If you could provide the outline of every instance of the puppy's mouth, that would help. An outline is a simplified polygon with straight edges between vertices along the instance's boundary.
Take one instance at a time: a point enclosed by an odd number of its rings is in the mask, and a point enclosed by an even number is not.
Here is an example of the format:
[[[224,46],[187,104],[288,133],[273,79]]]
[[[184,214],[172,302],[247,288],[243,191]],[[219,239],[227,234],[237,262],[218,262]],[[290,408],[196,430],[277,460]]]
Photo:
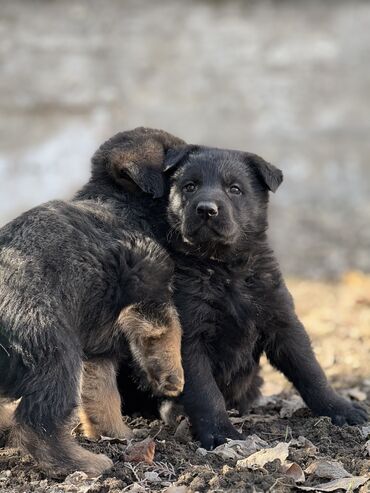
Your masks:
[[[194,245],[209,243],[209,242],[222,244],[225,245],[230,245],[234,243],[238,235],[235,229],[227,231],[221,231],[216,227],[207,223],[203,223],[192,228],[186,227],[182,227],[182,235],[184,242]]]

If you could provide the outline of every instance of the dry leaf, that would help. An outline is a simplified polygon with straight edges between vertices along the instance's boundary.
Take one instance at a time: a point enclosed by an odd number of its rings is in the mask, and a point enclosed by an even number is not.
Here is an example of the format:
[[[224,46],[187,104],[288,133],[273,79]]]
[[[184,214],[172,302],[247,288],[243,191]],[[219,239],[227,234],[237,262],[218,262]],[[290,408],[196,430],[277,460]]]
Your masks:
[[[235,425],[244,423],[250,419],[250,417],[246,415],[239,417],[231,417],[229,418],[231,423]]]
[[[123,460],[126,462],[145,462],[148,464],[152,465],[153,463],[155,451],[155,442],[150,437],[144,440],[133,444],[127,448],[123,456]]]
[[[280,416],[281,418],[292,417],[293,414],[298,410],[306,407],[305,404],[300,396],[294,395],[289,399],[284,399],[282,402],[282,406],[280,412]]]
[[[131,485],[127,491],[125,488],[125,492],[128,493],[146,493],[147,490],[141,485],[140,484],[136,482]]]
[[[190,491],[190,489],[186,486],[178,486],[174,485],[172,486],[171,486],[164,491],[164,493],[189,493]]]
[[[343,490],[351,492],[363,485],[367,482],[370,478],[366,476],[355,476],[357,477],[343,478],[331,481],[327,483],[321,484],[314,486],[297,486],[300,490],[308,491],[331,492],[339,490]]]
[[[287,458],[289,454],[289,444],[284,442],[279,442],[275,447],[271,448],[267,448],[259,451],[255,453],[244,459],[236,461],[239,468],[259,468],[264,467],[264,465],[277,459],[284,463]]]
[[[317,448],[311,441],[306,438],[302,436],[299,436],[298,439],[293,439],[290,441],[290,445],[295,446],[301,448],[303,448],[306,453],[311,456],[315,456],[318,452]]]
[[[115,437],[101,436],[99,440],[99,444],[101,442],[105,442],[113,444],[117,444],[118,443],[123,444],[127,444],[128,440]]]
[[[317,460],[308,466],[304,471],[308,474],[313,474],[320,478],[333,479],[337,479],[344,478],[353,476],[347,471],[346,471],[341,463],[337,461],[323,460]]]
[[[160,482],[161,482],[161,479],[158,473],[154,471],[146,471],[144,474],[144,476],[145,480],[146,480],[153,483]]]
[[[370,440],[368,440],[365,444],[365,455],[370,456]]]
[[[360,428],[361,435],[366,439],[369,435],[370,437],[370,426],[364,426]]]
[[[369,493],[369,485],[366,486],[366,484],[362,486],[361,486],[358,491],[358,493]]]
[[[249,414],[250,415],[246,415],[239,417],[230,417],[230,421],[235,425],[242,424],[246,422],[246,421],[250,422],[267,423],[274,421],[278,419],[278,416],[275,415],[271,416],[265,416]]]
[[[359,389],[358,387],[353,387],[355,388],[346,389],[341,391],[341,394],[345,396],[346,397],[353,399],[357,401],[362,401],[366,400],[367,396],[367,394]]]
[[[81,471],[74,471],[76,472],[72,473],[65,478],[64,482],[65,484],[78,485],[85,482],[89,480],[89,478],[87,474]]]
[[[148,437],[150,432],[150,429],[148,428],[133,428],[132,431],[134,438],[138,440],[142,440]]]
[[[215,454],[225,459],[242,459],[249,456],[254,453],[264,448],[268,447],[268,443],[266,442],[256,435],[252,435],[243,440],[228,440],[228,442],[224,444],[220,445],[211,451],[207,451],[203,452],[204,449],[198,449],[199,453],[203,455],[211,454]]]
[[[296,483],[305,481],[305,475],[302,469],[298,464],[294,462],[292,463],[288,462],[288,463],[283,464],[281,469],[284,474],[289,477],[293,478]]]

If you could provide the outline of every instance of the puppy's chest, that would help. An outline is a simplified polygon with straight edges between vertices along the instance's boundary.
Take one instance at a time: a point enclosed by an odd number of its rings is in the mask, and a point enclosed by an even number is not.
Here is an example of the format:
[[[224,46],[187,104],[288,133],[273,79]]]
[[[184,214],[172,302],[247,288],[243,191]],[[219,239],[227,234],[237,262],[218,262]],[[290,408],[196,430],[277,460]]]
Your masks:
[[[259,304],[242,275],[236,275],[225,270],[209,267],[200,269],[178,269],[176,274],[175,289],[175,298],[182,322],[185,337],[200,337],[209,348],[223,354],[227,349],[232,351],[237,347],[239,352],[243,346],[248,345],[249,351],[258,338],[258,326],[257,322],[261,311]]]

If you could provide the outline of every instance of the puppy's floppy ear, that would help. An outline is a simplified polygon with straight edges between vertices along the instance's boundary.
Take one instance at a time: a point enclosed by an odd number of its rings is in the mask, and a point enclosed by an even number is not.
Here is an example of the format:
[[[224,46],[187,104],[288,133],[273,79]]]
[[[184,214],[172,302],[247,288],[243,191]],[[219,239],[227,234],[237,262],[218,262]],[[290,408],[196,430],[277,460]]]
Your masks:
[[[251,166],[255,171],[259,178],[270,191],[275,192],[282,182],[283,180],[283,172],[279,169],[273,165],[269,163],[259,156],[251,153],[244,153],[247,164]]]
[[[164,162],[163,171],[166,172],[172,170],[176,168],[188,157],[190,153],[194,152],[199,149],[199,146],[193,145],[187,145],[174,149],[169,149],[166,154]]]
[[[108,173],[123,189],[133,192],[139,187],[142,191],[150,194],[155,198],[161,197],[164,192],[163,165],[165,157],[165,153],[168,149],[186,145],[184,141],[164,131],[142,127],[129,131],[119,133],[104,143],[92,157],[93,175],[97,176]]]

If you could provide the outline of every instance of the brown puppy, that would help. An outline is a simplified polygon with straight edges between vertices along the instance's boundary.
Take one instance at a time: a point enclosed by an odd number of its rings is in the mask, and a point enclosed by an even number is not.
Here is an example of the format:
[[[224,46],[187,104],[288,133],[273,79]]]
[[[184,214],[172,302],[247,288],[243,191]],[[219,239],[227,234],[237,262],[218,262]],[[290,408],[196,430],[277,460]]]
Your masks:
[[[184,145],[183,141],[161,131],[140,129],[116,135],[98,150],[92,160],[92,173],[89,181],[70,202],[53,201],[32,209],[0,229],[0,397],[13,401],[20,399],[13,416],[7,411],[4,401],[0,401],[0,427],[4,429],[15,423],[12,434],[16,443],[30,453],[49,474],[67,474],[77,469],[94,476],[113,465],[109,458],[83,450],[70,436],[69,427],[74,410],[81,402],[81,380],[83,363],[91,361],[87,368],[97,365],[96,378],[84,378],[107,403],[105,421],[99,430],[91,429],[97,417],[87,389],[82,395],[87,434],[113,430],[127,437],[129,433],[120,416],[109,403],[119,407],[119,397],[114,386],[114,365],[122,353],[129,350],[134,356],[138,371],[142,372],[151,388],[157,393],[172,396],[180,393],[184,383],[180,354],[180,327],[176,311],[173,307],[171,287],[174,267],[169,256],[156,239],[151,218],[162,214],[154,199],[163,195],[164,185],[160,169],[166,148]],[[107,153],[113,146],[115,151],[111,161],[107,159]]]

